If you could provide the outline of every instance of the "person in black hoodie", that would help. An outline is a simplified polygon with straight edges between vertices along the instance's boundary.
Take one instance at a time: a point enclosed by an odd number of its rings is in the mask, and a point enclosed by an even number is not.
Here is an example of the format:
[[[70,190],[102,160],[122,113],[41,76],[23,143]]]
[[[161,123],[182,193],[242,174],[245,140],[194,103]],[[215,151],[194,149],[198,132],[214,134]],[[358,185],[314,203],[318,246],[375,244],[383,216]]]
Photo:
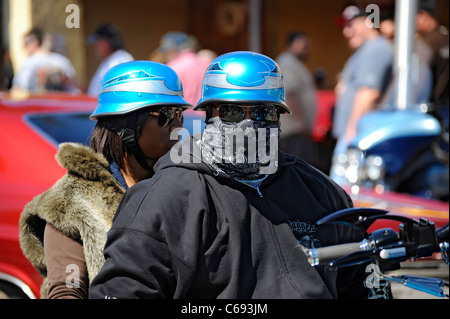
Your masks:
[[[365,265],[344,268],[338,271],[311,267],[303,247],[316,247],[363,240],[362,234],[351,228],[340,225],[316,228],[315,221],[338,210],[352,207],[352,201],[340,187],[319,171],[300,159],[288,155],[277,149],[280,128],[278,118],[291,111],[284,101],[284,86],[282,72],[273,60],[261,54],[250,52],[233,52],[218,57],[211,64],[205,74],[201,99],[194,109],[206,111],[206,126],[203,133],[186,138],[159,160],[154,166],[155,174],[152,178],[138,183],[127,191],[118,208],[104,251],[106,262],[92,283],[89,293],[91,298],[246,298],[367,298]]]

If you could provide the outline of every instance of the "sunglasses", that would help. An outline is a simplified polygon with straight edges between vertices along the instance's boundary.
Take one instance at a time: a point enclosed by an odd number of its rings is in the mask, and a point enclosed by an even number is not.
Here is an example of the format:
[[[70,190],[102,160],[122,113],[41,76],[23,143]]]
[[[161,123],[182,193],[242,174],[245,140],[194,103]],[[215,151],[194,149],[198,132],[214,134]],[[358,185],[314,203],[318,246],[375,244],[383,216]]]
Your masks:
[[[264,105],[244,106],[233,104],[223,104],[215,108],[219,111],[219,118],[224,122],[239,122],[243,120],[245,116],[246,112],[246,108],[251,108],[250,113],[250,119],[258,121],[277,121],[277,107],[273,105]]]
[[[170,107],[163,107],[157,112],[149,112],[149,114],[158,117],[158,124],[163,128],[164,128],[170,125],[172,121],[176,118],[181,120],[182,122],[182,114],[184,110],[184,109],[180,108]]]

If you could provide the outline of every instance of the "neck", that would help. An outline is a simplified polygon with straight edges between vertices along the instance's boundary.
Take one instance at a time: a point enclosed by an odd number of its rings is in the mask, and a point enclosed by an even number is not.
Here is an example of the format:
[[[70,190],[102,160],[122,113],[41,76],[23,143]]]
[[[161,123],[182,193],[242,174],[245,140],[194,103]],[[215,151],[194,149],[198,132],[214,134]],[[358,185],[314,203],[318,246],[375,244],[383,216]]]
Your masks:
[[[366,40],[368,40],[373,39],[379,36],[380,34],[376,29],[372,29],[367,33]]]
[[[126,174],[124,171],[121,171],[125,180],[126,183],[128,187],[129,188],[134,185],[138,182],[137,178],[134,177],[134,176]]]
[[[124,178],[125,182],[129,188],[134,185],[138,182],[145,179],[150,178],[153,174],[153,172],[150,172],[143,169],[140,170],[142,171],[133,173],[129,172],[126,172],[122,170],[121,171]]]
[[[439,27],[439,25],[436,20],[431,20],[427,25],[425,32],[425,34],[427,34],[433,31]]]
[[[39,48],[35,48],[37,49],[31,51],[28,55],[30,55],[30,56],[37,53],[46,53],[46,54],[50,52],[44,48],[40,47]]]
[[[125,161],[125,168],[123,171],[121,168],[121,172],[128,187],[130,187],[134,185],[138,182],[144,179],[150,178],[153,174],[154,172],[153,171],[149,171],[141,167],[134,157],[135,156],[126,156]],[[150,165],[151,168],[154,165]]]

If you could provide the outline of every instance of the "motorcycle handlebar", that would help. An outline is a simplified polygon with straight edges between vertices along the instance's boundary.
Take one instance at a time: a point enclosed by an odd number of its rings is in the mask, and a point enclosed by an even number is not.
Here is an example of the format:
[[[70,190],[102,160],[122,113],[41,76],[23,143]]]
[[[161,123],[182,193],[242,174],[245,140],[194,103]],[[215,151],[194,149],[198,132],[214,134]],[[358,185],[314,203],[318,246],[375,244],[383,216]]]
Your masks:
[[[315,266],[329,263],[332,261],[337,259],[359,251],[365,251],[369,249],[369,241],[366,239],[360,242],[349,243],[317,248],[311,248],[307,250],[307,254],[308,260],[312,266]]]
[[[323,265],[325,264],[335,266],[337,265],[333,262],[340,258],[347,257],[345,261],[347,263],[366,261],[369,257],[375,258],[379,258],[383,260],[392,260],[413,257],[412,252],[416,254],[418,250],[414,249],[410,251],[411,247],[411,243],[407,243],[401,240],[392,229],[382,229],[373,232],[368,239],[365,239],[360,242],[349,243],[317,248],[311,248],[306,250],[308,260],[312,266]],[[446,249],[448,249],[448,225],[435,232],[439,242],[447,243]],[[423,257],[431,255],[431,253],[436,251],[425,250],[426,254],[415,256],[418,257]],[[349,255],[354,254],[353,257]]]
[[[436,231],[437,238],[439,242],[449,242],[450,237],[449,234],[449,224],[446,225]]]

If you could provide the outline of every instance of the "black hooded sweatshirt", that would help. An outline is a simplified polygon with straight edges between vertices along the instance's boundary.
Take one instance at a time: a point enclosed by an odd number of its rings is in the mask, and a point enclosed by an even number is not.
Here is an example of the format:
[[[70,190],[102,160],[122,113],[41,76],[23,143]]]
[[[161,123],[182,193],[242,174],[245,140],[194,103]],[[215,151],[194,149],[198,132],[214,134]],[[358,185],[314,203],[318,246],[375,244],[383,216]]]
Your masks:
[[[227,298],[367,298],[367,292],[362,284],[367,276],[364,266],[342,268],[338,272],[310,266],[298,240],[314,242],[315,247],[362,240],[362,235],[347,227],[335,225],[317,229],[314,224],[317,220],[340,209],[352,207],[351,199],[343,190],[326,176],[303,161],[279,151],[277,172],[269,175],[257,189],[232,179],[223,173],[219,174],[203,163],[173,163],[169,153],[162,157],[154,167],[155,175],[150,179],[137,183],[126,192],[117,211],[104,251],[106,262],[90,287],[89,298]]]

